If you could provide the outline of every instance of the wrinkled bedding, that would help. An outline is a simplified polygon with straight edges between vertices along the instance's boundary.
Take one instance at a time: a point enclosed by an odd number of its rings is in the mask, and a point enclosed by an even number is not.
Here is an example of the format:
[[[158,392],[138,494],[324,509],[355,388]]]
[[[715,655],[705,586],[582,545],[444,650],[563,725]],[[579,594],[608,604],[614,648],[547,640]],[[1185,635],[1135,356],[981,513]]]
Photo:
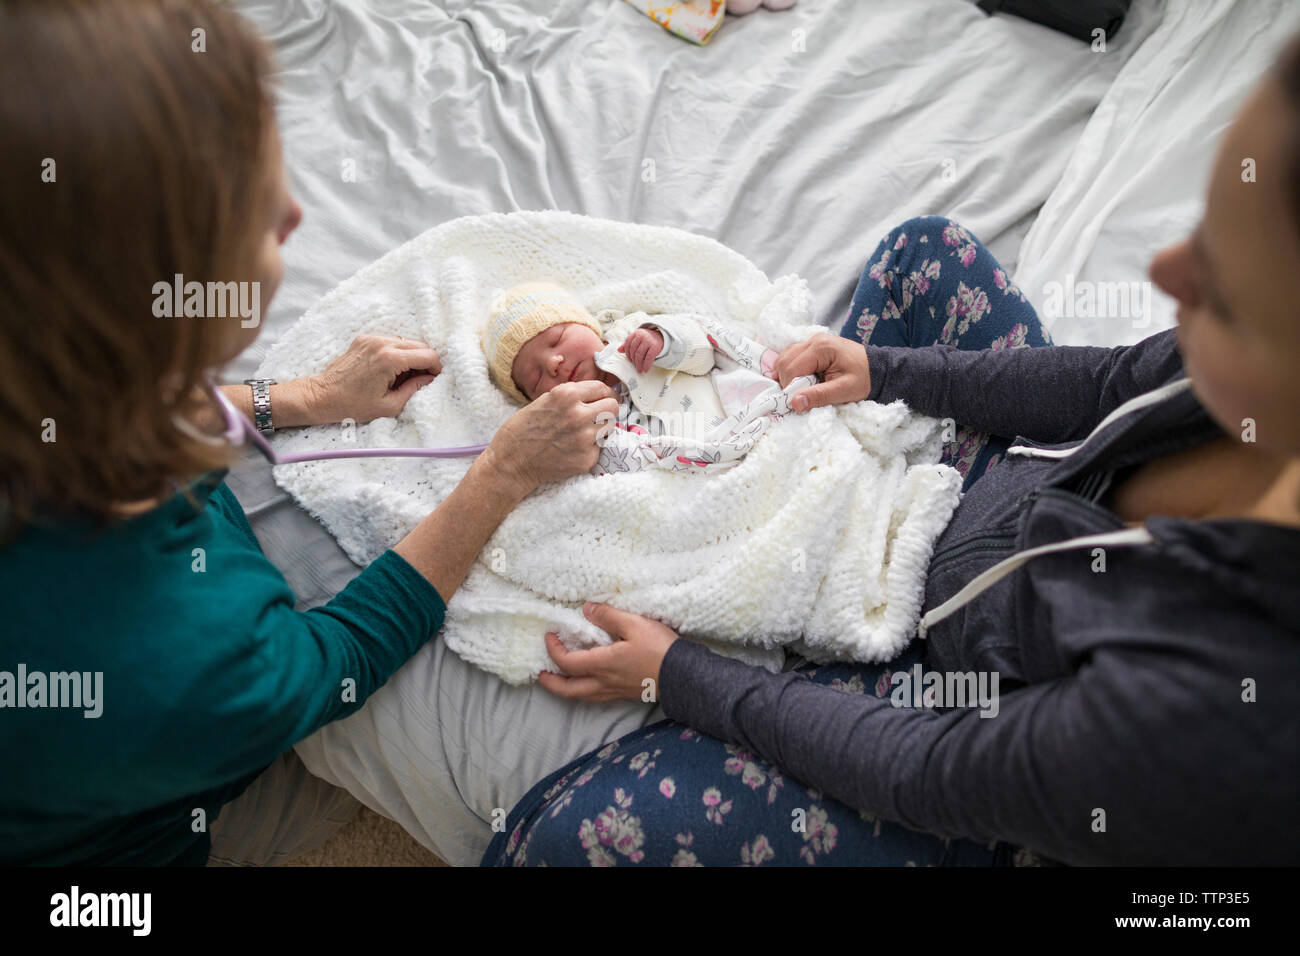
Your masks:
[[[1146,282],[1151,253],[1188,236],[1200,218],[1216,145],[1243,99],[1269,65],[1283,42],[1300,27],[1300,4],[1285,0],[1234,3],[1229,0],[1193,0],[1169,4],[1159,28],[1131,59],[1102,100],[1077,143],[1063,175],[1022,243],[1015,279],[1049,327],[1057,344],[1116,346],[1132,343],[1174,325],[1174,300],[1151,288],[1149,307],[1124,310],[1122,297],[1111,297],[1108,287]],[[1091,315],[1055,315],[1050,308],[1054,282],[1062,292],[1068,282],[1075,289],[1091,284],[1099,305]]]
[[[286,277],[257,344],[228,369],[229,381],[249,376],[281,332],[325,292],[372,260],[438,222],[473,213],[551,208],[688,229],[719,239],[773,276],[798,272],[814,291],[817,321],[832,327],[842,320],[862,266],[883,232],[913,214],[945,214],[959,220],[993,248],[1034,302],[1066,267],[1095,278],[1142,276],[1154,244],[1174,238],[1197,213],[1210,144],[1295,17],[1280,0],[1233,4],[1228,0],[1137,0],[1121,34],[1105,53],[1021,19],[985,16],[965,0],[802,0],[794,10],[729,20],[705,49],[676,40],[620,0],[398,0],[369,6],[356,0],[241,0],[238,4],[278,49],[279,116],[290,180],[307,218],[284,250]],[[296,748],[310,769],[395,820],[448,863],[474,864],[490,839],[494,810],[508,809],[538,779],[575,757],[663,715],[644,704],[570,704],[537,688],[511,687],[471,667],[435,639],[407,665],[402,690],[317,733]],[[304,607],[325,601],[357,571],[327,533],[276,487],[266,466],[249,462],[229,478],[271,560],[284,571]],[[1057,340],[1113,345],[1147,335],[1123,322],[1051,322]],[[1166,302],[1149,331],[1173,320]]]

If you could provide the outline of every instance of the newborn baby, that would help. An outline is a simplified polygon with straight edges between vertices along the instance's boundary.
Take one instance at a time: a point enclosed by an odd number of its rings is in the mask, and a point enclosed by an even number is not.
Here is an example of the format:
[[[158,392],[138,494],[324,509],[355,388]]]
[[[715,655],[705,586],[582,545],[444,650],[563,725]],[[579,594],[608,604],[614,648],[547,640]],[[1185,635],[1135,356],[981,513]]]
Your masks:
[[[613,388],[620,401],[620,427],[638,432],[700,440],[722,437],[731,418],[765,392],[780,391],[772,372],[777,352],[727,330],[705,316],[678,314],[648,316],[644,311],[628,314],[606,309],[597,319],[563,288],[549,283],[528,283],[511,288],[496,301],[482,341],[493,381],[515,400],[525,404],[566,381],[599,380]]]

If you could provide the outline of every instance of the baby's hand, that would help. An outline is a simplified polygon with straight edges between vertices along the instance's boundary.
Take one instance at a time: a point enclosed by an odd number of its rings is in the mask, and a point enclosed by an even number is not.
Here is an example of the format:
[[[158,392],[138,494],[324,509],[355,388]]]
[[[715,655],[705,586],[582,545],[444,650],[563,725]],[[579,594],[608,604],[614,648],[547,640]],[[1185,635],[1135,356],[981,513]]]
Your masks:
[[[617,351],[625,354],[639,373],[643,374],[648,371],[664,347],[664,340],[662,334],[653,329],[641,327],[629,334]]]

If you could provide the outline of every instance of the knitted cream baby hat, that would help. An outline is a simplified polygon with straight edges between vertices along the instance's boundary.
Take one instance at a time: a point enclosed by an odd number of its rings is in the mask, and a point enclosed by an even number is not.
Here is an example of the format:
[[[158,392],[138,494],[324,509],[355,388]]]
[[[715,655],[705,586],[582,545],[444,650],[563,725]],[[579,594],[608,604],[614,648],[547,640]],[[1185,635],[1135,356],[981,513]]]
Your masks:
[[[482,335],[482,344],[492,380],[520,405],[529,402],[513,382],[511,373],[514,360],[523,346],[536,335],[553,326],[568,323],[584,324],[600,336],[602,332],[597,321],[574,297],[561,287],[552,283],[532,282],[517,285],[507,290],[493,302],[489,320]]]

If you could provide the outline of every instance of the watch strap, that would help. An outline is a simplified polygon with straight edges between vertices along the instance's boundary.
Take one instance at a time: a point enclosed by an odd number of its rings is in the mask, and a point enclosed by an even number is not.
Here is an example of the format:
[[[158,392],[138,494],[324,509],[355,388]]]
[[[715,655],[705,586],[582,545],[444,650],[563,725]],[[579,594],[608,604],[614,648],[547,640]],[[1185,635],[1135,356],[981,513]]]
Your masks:
[[[255,427],[264,434],[271,434],[274,430],[270,400],[269,387],[278,382],[268,379],[249,379],[244,381],[252,390],[252,401]]]

